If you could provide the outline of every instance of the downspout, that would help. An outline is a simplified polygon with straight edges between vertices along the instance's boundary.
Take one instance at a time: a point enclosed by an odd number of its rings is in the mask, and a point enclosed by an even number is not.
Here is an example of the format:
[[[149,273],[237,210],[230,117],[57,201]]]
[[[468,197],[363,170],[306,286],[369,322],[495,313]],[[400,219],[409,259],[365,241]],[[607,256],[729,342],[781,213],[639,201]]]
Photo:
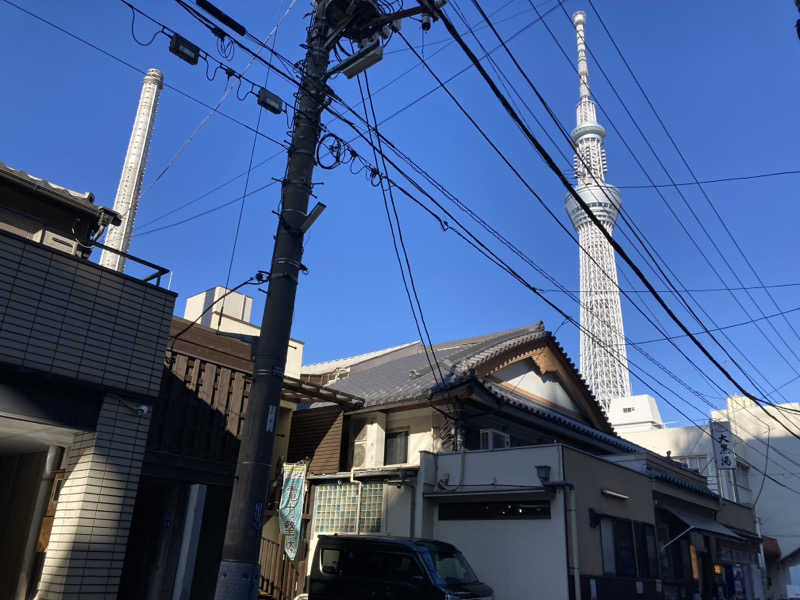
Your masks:
[[[361,500],[363,483],[355,479],[354,476],[355,468],[351,468],[350,477],[350,483],[357,483],[359,487],[359,491],[357,501],[355,524],[355,534],[359,536],[360,530],[360,516]]]
[[[569,531],[571,554],[571,558],[573,570],[573,582],[575,593],[575,600],[580,600],[581,596],[580,570],[578,544],[576,497],[574,484],[566,481],[544,482],[544,488],[562,489],[566,495],[567,505],[567,517],[569,525]]]

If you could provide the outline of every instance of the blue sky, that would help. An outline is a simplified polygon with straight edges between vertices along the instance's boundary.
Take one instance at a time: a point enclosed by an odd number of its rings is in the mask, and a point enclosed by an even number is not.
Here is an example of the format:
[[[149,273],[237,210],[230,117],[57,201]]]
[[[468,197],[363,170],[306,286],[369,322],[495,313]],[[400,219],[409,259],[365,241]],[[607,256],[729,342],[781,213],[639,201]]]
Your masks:
[[[714,179],[797,169],[798,42],[793,27],[797,14],[792,2],[711,2],[653,3],[594,0],[606,24],[699,179]],[[0,49],[7,58],[1,97],[0,161],[79,191],[93,191],[99,204],[112,205],[143,75],[0,1]],[[292,335],[306,342],[306,363],[361,353],[414,340],[417,335],[402,286],[379,190],[345,168],[315,171],[316,194],[328,207],[308,237]],[[622,141],[623,137],[656,183],[669,181],[599,70],[598,60],[674,180],[687,183],[691,176],[648,107],[587,2],[565,0],[565,11],[586,10],[592,89],[601,107],[598,118],[607,130],[608,181],[622,188],[625,212],[688,290],[759,284],[700,190],[694,186],[681,187],[685,200],[703,224],[704,232],[675,189],[628,188],[649,183]],[[215,114],[163,177],[142,199],[131,252],[171,269],[181,315],[186,297],[226,281],[240,203],[236,202],[199,218],[152,232],[242,197],[244,177],[200,199],[204,193],[247,171],[253,139],[252,131]],[[569,289],[578,288],[578,249],[478,135],[441,89],[381,126],[381,132]],[[399,194],[398,208],[425,316],[435,343],[544,321],[552,331],[563,318]],[[798,283],[795,175],[704,185],[707,195],[765,284]],[[140,69],[161,68],[166,82],[213,106],[226,91],[223,77],[208,82],[204,65],[190,66],[169,53],[165,36],[142,48],[131,39],[131,11],[121,2],[20,1],[21,5]],[[796,312],[758,324],[729,329],[720,341],[732,358],[705,335],[700,339],[754,391],[768,391],[800,375],[800,318]],[[567,62],[541,23],[528,26],[509,46],[568,131],[574,126],[578,87],[574,66],[574,29],[559,7],[545,19],[573,62]],[[563,206],[565,192],[471,68],[448,85],[571,231]],[[248,196],[232,269],[231,286],[269,265],[279,185]],[[144,184],[145,190],[209,112],[172,89],[163,90]],[[729,385],[685,339],[675,341],[690,361],[664,340],[640,347],[712,405],[721,406]],[[779,311],[764,291],[694,292],[708,327],[730,325]],[[423,36],[418,24],[408,19],[402,30],[442,78],[461,70],[469,62],[439,23]],[[435,86],[429,74],[419,66],[373,97],[381,120]],[[138,6],[214,55],[214,39],[175,3],[138,0]],[[218,4],[263,39],[288,3],[221,0]],[[628,349],[636,373],[653,373],[673,390],[665,395],[696,420],[709,413],[702,401],[633,348]],[[373,92],[418,62],[398,36],[389,42],[384,60],[368,71]],[[299,0],[278,30],[276,49],[293,61],[300,60],[309,2]],[[527,0],[482,2],[505,38],[537,18]],[[250,191],[282,176],[286,160],[278,145],[260,137],[255,148],[255,163],[278,154],[250,174]],[[570,161],[572,153],[501,49],[492,55]],[[626,335],[635,342],[662,337],[628,300],[623,301]],[[254,128],[259,110],[252,96],[241,102],[231,95],[221,110]],[[257,62],[247,76],[289,99],[293,89]],[[289,138],[286,115],[262,114],[261,132],[280,141]],[[635,302],[671,336],[679,332],[650,298],[634,293]],[[352,106],[361,101],[357,83],[339,76],[330,85]],[[797,286],[770,290],[781,311],[800,306]],[[568,324],[558,329],[558,340],[578,363],[578,331]],[[620,223],[614,237],[643,265],[628,225]],[[537,287],[554,287],[507,252],[501,253]],[[670,293],[664,297],[694,332],[700,327]],[[549,298],[577,318],[579,308],[562,293],[548,293]],[[140,40],[148,40],[158,28],[138,17],[134,28]],[[621,287],[641,291],[642,286],[620,262]],[[457,5],[473,26],[481,21],[470,2],[458,0]],[[537,126],[530,125],[565,171],[569,167]],[[794,399],[800,385],[795,379],[774,400]],[[684,227],[723,277],[721,283],[687,236]],[[330,131],[351,138],[348,127],[328,117]],[[497,45],[490,31],[482,27],[476,32],[487,48]],[[230,64],[243,70],[249,57],[238,50]],[[260,319],[264,295],[251,288],[256,300],[254,319]],[[665,420],[684,420],[676,411],[661,402]],[[632,380],[635,393],[649,392],[639,380]],[[462,32],[465,28],[451,7],[448,13]],[[651,267],[643,271],[662,289]],[[354,146],[371,161],[367,146]],[[544,12],[556,3],[538,2]],[[200,197],[184,209],[168,212]]]

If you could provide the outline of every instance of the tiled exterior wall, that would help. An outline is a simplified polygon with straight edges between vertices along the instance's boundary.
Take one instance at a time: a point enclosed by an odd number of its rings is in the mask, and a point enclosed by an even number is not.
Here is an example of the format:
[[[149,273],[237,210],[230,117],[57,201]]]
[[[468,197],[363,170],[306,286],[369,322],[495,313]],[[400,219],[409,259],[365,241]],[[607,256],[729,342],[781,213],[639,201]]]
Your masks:
[[[67,474],[58,502],[38,593],[37,600],[116,599],[151,416],[137,412],[135,403],[115,396],[107,396],[104,400],[95,432],[77,434],[73,445],[67,450],[66,465]]]
[[[164,351],[169,333],[175,293],[25,239],[0,231],[0,362],[71,378],[84,383],[97,384],[118,390],[154,396],[158,395],[163,369]]]

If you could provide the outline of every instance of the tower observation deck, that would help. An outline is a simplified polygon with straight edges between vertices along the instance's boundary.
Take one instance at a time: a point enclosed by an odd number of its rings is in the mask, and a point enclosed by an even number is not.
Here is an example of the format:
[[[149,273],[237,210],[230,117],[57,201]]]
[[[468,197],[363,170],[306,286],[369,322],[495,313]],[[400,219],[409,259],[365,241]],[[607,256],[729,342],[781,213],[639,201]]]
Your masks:
[[[598,400],[608,412],[612,399],[631,396],[631,389],[614,250],[600,231],[570,194],[566,198],[566,210],[578,234],[580,245],[580,297],[581,305],[580,370]],[[591,98],[584,28],[587,15],[581,11],[572,15],[577,37],[580,100],[577,109],[577,125],[571,135],[576,151],[575,161],[576,191],[609,233],[613,232],[622,201],[619,190],[605,182],[607,167],[604,146],[605,130],[597,121],[595,105]]]

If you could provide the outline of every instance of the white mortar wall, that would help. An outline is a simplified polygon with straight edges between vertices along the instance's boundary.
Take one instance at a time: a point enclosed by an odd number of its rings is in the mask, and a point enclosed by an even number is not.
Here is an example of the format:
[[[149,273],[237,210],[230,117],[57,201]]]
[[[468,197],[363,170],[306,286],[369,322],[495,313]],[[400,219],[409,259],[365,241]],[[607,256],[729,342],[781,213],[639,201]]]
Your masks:
[[[544,377],[536,372],[534,363],[530,358],[513,364],[498,371],[494,375],[515,388],[528,393],[575,412],[580,412],[580,410],[571,399],[559,382],[552,378]]]
[[[493,588],[496,600],[515,600],[523,598],[567,599],[568,595],[567,531],[564,507],[563,492],[559,491],[551,502],[551,519],[523,520],[439,521],[437,503],[427,499],[420,513],[423,519],[431,519],[430,530],[434,538],[452,543],[462,551],[480,579]],[[550,465],[552,482],[564,478],[559,445],[550,445],[482,451],[433,455],[426,454],[419,480],[430,483],[448,478],[450,486],[463,485],[465,490],[472,486],[508,485],[542,487],[536,471],[536,465]],[[422,535],[429,535],[423,522]],[[425,485],[426,491],[432,491],[433,485]]]
[[[551,502],[551,516],[550,520],[438,521],[438,513],[434,525],[434,538],[454,544],[464,554],[480,580],[492,587],[495,600],[518,600],[524,598],[565,599],[569,597],[567,585],[568,577],[566,534],[562,491]]]

